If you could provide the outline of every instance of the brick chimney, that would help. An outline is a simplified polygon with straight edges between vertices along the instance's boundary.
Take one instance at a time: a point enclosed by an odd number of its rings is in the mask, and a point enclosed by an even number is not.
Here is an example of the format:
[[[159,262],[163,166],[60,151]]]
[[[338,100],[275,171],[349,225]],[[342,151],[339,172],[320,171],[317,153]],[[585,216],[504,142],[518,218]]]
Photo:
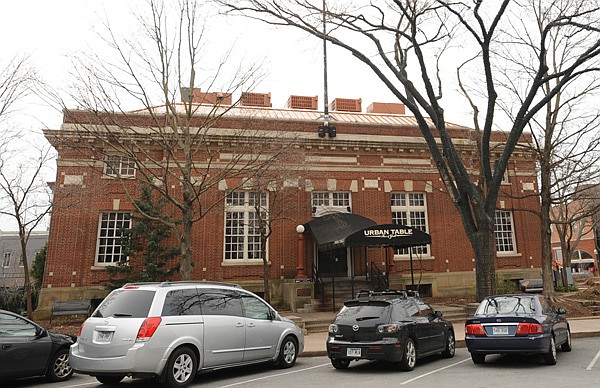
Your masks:
[[[182,102],[188,102],[191,96],[191,102],[196,104],[225,105],[232,105],[232,94],[223,92],[207,92],[203,93],[200,88],[193,88],[190,97],[190,89],[182,87],[181,90],[181,98]]]
[[[286,108],[299,109],[318,110],[318,96],[301,96],[291,95],[287,101]]]
[[[330,110],[334,111],[357,112],[361,112],[361,107],[362,99],[354,99],[336,98],[330,103],[329,108]]]
[[[271,100],[271,93],[259,93],[243,92],[241,96],[240,102],[240,106],[244,106],[267,107],[272,107]]]
[[[372,113],[393,114],[405,114],[405,108],[404,104],[398,103],[386,103],[374,102],[367,107],[367,113]]]

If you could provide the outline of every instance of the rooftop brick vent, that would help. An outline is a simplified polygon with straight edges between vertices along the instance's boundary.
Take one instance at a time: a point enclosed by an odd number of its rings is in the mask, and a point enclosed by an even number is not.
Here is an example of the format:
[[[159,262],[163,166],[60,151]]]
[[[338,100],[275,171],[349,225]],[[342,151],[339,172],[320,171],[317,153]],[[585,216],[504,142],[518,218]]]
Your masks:
[[[232,105],[232,94],[223,92],[202,92],[200,88],[192,88],[191,103],[202,104],[206,104],[215,105],[219,104],[226,105]],[[183,103],[189,101],[190,95],[190,88],[181,88],[181,99]]]
[[[259,93],[243,92],[241,96],[240,103],[241,106],[272,107],[271,100],[271,93]]]
[[[291,95],[287,101],[286,106],[288,108],[296,109],[300,109],[317,110],[318,106],[318,96],[301,96]]]
[[[333,111],[359,112],[361,112],[361,107],[362,99],[355,99],[335,98],[330,104],[329,108]]]
[[[398,103],[386,103],[374,102],[367,107],[367,113],[372,113],[395,114],[405,114],[405,108],[404,104]]]

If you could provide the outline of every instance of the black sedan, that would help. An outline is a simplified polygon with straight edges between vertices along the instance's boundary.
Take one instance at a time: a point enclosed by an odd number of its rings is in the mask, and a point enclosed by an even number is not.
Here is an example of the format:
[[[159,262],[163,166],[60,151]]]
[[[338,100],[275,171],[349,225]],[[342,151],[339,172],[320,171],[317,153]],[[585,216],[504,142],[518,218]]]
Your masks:
[[[557,361],[556,348],[560,347],[562,351],[571,351],[571,336],[569,324],[564,315],[567,311],[563,308],[556,308],[544,295],[522,294],[516,295],[498,295],[485,298],[480,304],[473,317],[469,318],[465,324],[465,341],[473,362],[478,365],[484,363],[486,354],[543,354],[545,363],[553,366]]]
[[[453,357],[455,353],[455,337],[452,324],[444,320],[441,313],[433,310],[428,304],[416,295],[400,291],[387,291],[383,292],[361,292],[356,299],[346,302],[329,328],[329,334],[327,342],[327,354],[336,369],[346,369],[352,360],[382,360],[395,363],[400,370],[413,370],[417,359],[434,354],[440,354],[444,357]]]
[[[32,321],[10,311],[0,310],[0,380],[37,376],[44,376],[51,381],[62,381],[72,377],[73,371],[69,364],[69,346],[75,342],[75,337],[62,334],[51,333]]]

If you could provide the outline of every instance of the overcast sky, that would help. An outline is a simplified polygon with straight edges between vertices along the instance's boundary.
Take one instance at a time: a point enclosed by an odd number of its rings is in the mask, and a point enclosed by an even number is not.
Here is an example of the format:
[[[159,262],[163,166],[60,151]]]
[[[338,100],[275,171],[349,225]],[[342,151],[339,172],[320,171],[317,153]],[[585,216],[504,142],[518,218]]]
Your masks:
[[[0,18],[0,48],[2,55],[1,62],[18,55],[30,55],[35,66],[42,77],[52,88],[65,89],[74,81],[69,74],[71,63],[69,57],[79,52],[99,51],[101,46],[98,31],[104,31],[100,21],[106,17],[111,24],[125,30],[136,23],[132,15],[132,7],[145,7],[145,0],[2,0]],[[222,56],[226,50],[233,47],[237,57],[250,62],[263,62],[261,69],[266,75],[263,82],[254,88],[255,92],[270,92],[273,108],[283,108],[290,95],[319,96],[319,109],[323,108],[323,60],[322,43],[319,39],[305,35],[293,29],[283,27],[275,28],[262,23],[239,17],[215,17],[209,19],[207,55]],[[365,66],[339,48],[328,45],[328,92],[330,100],[337,98],[361,98],[363,112],[371,102],[398,102],[388,89]],[[46,104],[35,101],[26,106],[14,120],[17,125],[39,135],[43,128],[58,129],[63,118],[61,112],[51,108]],[[469,126],[469,117],[457,109],[445,109],[448,121]],[[11,230],[0,218],[0,230]]]

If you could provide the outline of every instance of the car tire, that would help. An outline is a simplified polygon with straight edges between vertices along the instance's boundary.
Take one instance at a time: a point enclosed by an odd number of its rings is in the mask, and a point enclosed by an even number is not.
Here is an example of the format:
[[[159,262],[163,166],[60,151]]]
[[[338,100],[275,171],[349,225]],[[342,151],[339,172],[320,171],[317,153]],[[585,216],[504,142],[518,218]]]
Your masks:
[[[566,352],[570,352],[572,349],[571,334],[570,329],[567,329],[567,336],[566,340],[561,346],[561,351]]]
[[[557,362],[557,354],[555,341],[553,336],[551,336],[550,339],[550,344],[548,352],[544,354],[544,361],[546,365],[555,365]]]
[[[180,388],[188,386],[195,378],[198,367],[198,363],[196,355],[193,350],[188,347],[184,346],[173,351],[167,363],[165,374],[165,386],[172,388]]]
[[[411,371],[414,369],[416,362],[416,347],[414,342],[412,338],[407,338],[404,345],[403,352],[403,356],[400,362],[399,366],[400,370],[405,371]]]
[[[54,355],[49,363],[47,372],[45,377],[50,381],[55,382],[59,381],[63,381],[69,378],[73,375],[73,370],[69,364],[69,349],[62,348],[58,350]]]
[[[445,350],[441,353],[442,357],[446,358],[450,358],[454,357],[456,348],[455,338],[454,333],[452,330],[448,330],[448,331],[446,335],[446,345]]]
[[[477,353],[473,353],[475,352],[471,353],[472,362],[475,364],[484,364],[485,362],[485,354]]]
[[[351,361],[352,360],[346,359],[331,359],[331,362],[334,368],[340,370],[347,369]]]
[[[283,369],[292,367],[295,364],[298,353],[298,348],[296,340],[290,336],[286,336],[281,345],[278,357],[276,363],[276,367]]]
[[[96,378],[100,383],[109,385],[113,384],[117,384],[126,376],[122,375],[97,375]]]

